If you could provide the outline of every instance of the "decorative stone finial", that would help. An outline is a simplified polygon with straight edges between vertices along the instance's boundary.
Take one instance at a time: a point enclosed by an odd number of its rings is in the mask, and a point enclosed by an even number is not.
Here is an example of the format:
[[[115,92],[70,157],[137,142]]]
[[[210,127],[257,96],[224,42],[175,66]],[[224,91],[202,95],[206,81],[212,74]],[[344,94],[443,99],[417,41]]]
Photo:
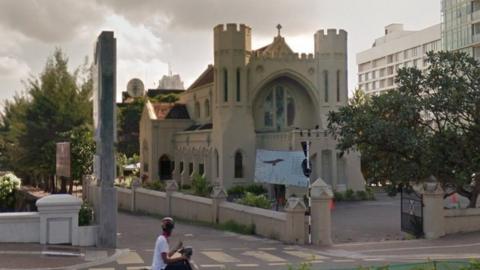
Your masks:
[[[211,195],[212,198],[217,199],[223,199],[227,198],[227,194],[223,188],[219,185],[215,185],[213,188]]]
[[[166,181],[166,186],[165,190],[168,192],[173,192],[178,190],[178,185],[176,181],[174,180],[170,180]]]
[[[285,208],[287,210],[293,210],[291,211],[298,210],[305,211],[306,209],[306,207],[302,199],[295,197],[292,197],[288,198]]]
[[[312,198],[315,199],[329,199],[333,198],[333,193],[330,187],[320,178],[319,178],[311,185],[311,189],[310,193]]]
[[[279,23],[276,27],[278,31],[278,35],[280,38],[281,34],[281,29],[282,27]]]

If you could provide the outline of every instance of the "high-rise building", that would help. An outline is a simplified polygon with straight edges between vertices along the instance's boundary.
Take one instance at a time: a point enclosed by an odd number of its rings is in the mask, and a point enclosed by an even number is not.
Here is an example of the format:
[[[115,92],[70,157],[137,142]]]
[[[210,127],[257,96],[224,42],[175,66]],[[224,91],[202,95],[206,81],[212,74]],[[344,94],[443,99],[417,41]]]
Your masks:
[[[480,61],[480,0],[442,0],[442,43],[444,50],[456,50],[465,51]]]
[[[405,31],[402,24],[391,24],[385,27],[385,35],[376,39],[371,48],[361,52],[356,55],[358,67],[358,87],[369,94],[377,94],[383,91],[391,90],[395,88],[395,77],[399,69],[403,67],[416,67],[422,69],[426,67],[425,56],[428,51],[436,51],[441,50],[441,25],[439,24],[417,31]]]

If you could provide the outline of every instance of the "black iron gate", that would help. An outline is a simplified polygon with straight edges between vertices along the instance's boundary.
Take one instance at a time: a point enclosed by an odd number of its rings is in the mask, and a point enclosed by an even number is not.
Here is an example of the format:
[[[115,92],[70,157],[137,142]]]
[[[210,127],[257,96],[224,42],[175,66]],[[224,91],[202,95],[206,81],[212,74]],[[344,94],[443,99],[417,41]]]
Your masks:
[[[406,187],[408,188],[402,188],[401,195],[401,230],[408,233],[413,235],[418,238],[424,236],[423,223],[423,199],[422,194],[416,193],[412,188]]]

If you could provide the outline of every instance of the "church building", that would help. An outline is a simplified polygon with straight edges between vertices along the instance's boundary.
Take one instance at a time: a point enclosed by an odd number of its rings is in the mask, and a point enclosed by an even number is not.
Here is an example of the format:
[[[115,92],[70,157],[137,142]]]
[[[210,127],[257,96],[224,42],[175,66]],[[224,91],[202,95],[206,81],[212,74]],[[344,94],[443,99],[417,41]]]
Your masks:
[[[360,170],[360,157],[358,153],[338,154],[335,139],[325,133],[328,113],[347,104],[348,97],[347,62],[347,33],[343,30],[330,29],[317,31],[314,35],[314,54],[297,54],[289,47],[278,26],[278,32],[272,43],[253,50],[251,38],[252,28],[242,24],[220,24],[213,29],[214,47],[214,60],[189,88],[180,95],[180,100],[175,103],[157,103],[147,102],[141,117],[140,130],[140,148],[141,174],[148,176],[149,181],[175,179],[180,184],[191,184],[193,174],[204,175],[209,183],[218,183],[227,189],[235,185],[254,183],[256,150],[302,151],[301,141],[311,141],[310,156],[313,170],[310,178],[312,182],[320,177],[335,190],[363,190],[365,182]]]

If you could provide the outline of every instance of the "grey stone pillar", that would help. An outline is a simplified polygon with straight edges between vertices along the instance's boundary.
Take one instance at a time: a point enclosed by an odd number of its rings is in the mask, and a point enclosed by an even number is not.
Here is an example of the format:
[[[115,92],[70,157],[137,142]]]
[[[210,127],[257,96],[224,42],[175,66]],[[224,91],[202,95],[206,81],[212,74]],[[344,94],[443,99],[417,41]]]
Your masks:
[[[440,185],[433,176],[423,184],[421,192],[423,195],[423,202],[424,206],[423,213],[423,224],[424,228],[425,238],[430,239],[435,239],[441,237],[445,235],[444,201],[443,198],[444,192]]]
[[[311,218],[312,222],[311,226],[312,240],[312,244],[319,245],[332,245],[331,234],[331,211],[329,206],[330,202],[333,198],[333,194],[331,189],[320,177],[312,184],[311,189]]]
[[[112,31],[103,31],[98,38],[95,50],[93,75],[94,83],[94,124],[95,130],[96,152],[94,171],[96,178],[100,180],[101,194],[97,214],[99,225],[98,246],[108,248],[115,248],[117,235],[117,206],[116,191],[114,187],[115,171],[115,152],[114,143],[116,135],[116,40]]]
[[[138,188],[142,187],[140,178],[136,177],[135,177],[132,182],[131,187],[132,193],[131,200],[131,204],[130,208],[132,212],[135,212],[136,210],[136,193]]]
[[[306,207],[304,203],[300,198],[294,197],[290,197],[286,204],[285,211],[287,215],[286,220],[286,239],[288,243],[295,244],[306,244],[305,234],[306,236],[305,225],[305,215]]]
[[[174,180],[169,180],[167,181],[166,182],[166,189],[165,187],[166,193],[166,198],[167,208],[166,206],[167,211],[167,215],[170,216],[172,215],[172,194],[178,190],[178,185],[176,181]]]
[[[211,196],[212,200],[212,223],[217,224],[219,223],[219,212],[220,204],[225,201],[227,197],[227,193],[225,191],[221,186],[217,185],[216,184],[213,188]]]

